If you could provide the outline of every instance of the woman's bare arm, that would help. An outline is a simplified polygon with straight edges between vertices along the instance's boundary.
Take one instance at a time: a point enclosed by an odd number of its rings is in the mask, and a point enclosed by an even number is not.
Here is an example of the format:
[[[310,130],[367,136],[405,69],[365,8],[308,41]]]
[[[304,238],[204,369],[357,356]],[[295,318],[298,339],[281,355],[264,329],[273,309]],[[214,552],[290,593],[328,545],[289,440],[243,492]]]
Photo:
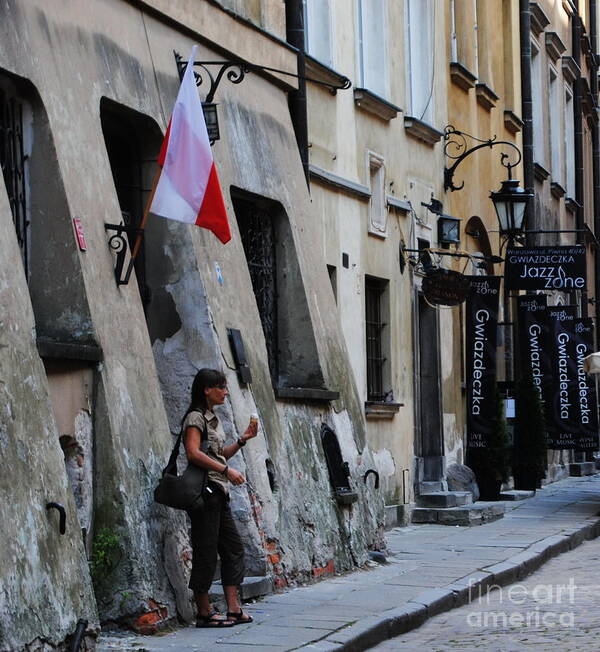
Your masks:
[[[242,484],[245,480],[244,476],[238,471],[225,465],[202,452],[200,448],[202,432],[195,426],[187,426],[185,433],[184,442],[187,459],[191,463],[203,468],[221,473],[225,470],[224,476],[235,485]]]

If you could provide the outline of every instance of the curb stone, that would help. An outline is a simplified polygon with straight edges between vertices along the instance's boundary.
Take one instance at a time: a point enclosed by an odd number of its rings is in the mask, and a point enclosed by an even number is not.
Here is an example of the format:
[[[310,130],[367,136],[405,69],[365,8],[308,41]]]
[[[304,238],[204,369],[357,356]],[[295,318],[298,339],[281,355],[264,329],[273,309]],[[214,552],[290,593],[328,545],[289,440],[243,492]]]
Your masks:
[[[518,563],[514,563],[509,560],[502,562],[486,567],[485,570],[493,574],[494,578],[494,584],[503,585],[514,583],[518,578],[521,567]]]
[[[423,592],[410,600],[407,605],[413,605],[424,606],[427,610],[427,617],[431,617],[438,614],[453,608],[455,604],[455,594],[451,589],[443,588],[434,588]]]
[[[493,584],[500,586],[505,586],[514,582],[515,578],[522,579],[539,569],[546,561],[578,546],[586,540],[590,540],[600,536],[600,518],[565,535],[554,535],[537,542],[520,554],[471,574],[443,588],[427,591],[413,599],[404,606],[387,612],[385,617],[372,616],[360,620],[320,641],[319,647],[307,646],[300,649],[305,650],[315,649],[324,652],[362,652],[384,641],[417,628],[430,617],[467,603],[474,589],[482,592]],[[433,598],[432,591],[438,595],[437,600]],[[426,605],[418,602],[422,597]],[[450,595],[454,596],[452,600],[446,599]]]
[[[543,553],[533,551],[528,549],[520,553],[509,558],[507,563],[513,563],[517,565],[519,570],[518,575],[518,579],[521,579],[536,571],[544,562],[544,558]]]
[[[328,636],[324,641],[328,642],[342,644],[338,649],[348,651],[356,652],[370,648],[389,638],[389,631],[390,618],[381,619],[379,616],[370,616],[355,623]],[[418,605],[423,612],[425,612],[425,607]]]

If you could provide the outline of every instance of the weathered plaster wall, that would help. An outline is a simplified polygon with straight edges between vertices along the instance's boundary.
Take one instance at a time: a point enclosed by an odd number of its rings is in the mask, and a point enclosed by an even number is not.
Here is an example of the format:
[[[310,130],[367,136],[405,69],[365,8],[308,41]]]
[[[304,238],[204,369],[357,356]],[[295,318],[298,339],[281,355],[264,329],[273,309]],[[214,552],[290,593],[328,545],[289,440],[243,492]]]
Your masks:
[[[188,595],[184,583],[169,582],[162,560],[171,555],[178,558],[186,551],[170,549],[164,533],[184,527],[184,520],[153,504],[152,490],[170,447],[167,424],[143,313],[134,283],[119,290],[114,283],[112,257],[107,247],[104,222],[117,222],[120,216],[99,119],[100,99],[105,95],[154,115],[160,115],[160,103],[155,91],[156,81],[148,57],[142,17],[137,9],[120,2],[96,3],[92,12],[78,3],[59,8],[41,3],[5,3],[1,10],[7,36],[0,45],[0,67],[31,80],[45,108],[56,151],[57,171],[63,182],[69,212],[48,217],[69,222],[72,215],[80,216],[88,243],[88,252],[77,254],[95,336],[104,353],[104,362],[98,367],[94,431],[96,454],[94,531],[96,535],[105,529],[118,539],[117,564],[109,577],[101,578],[96,586],[102,619],[130,618],[132,623],[143,613],[164,605],[167,619],[175,616],[176,593]],[[90,585],[85,567],[73,575],[65,571],[65,581]],[[63,232],[64,244],[76,250],[71,229]],[[40,60],[53,63],[42,67],[37,65]],[[65,479],[62,455],[59,468]]]
[[[53,417],[45,371],[36,349],[33,313],[5,189],[0,184],[0,227],[4,235],[0,247],[0,390],[0,451],[4,468],[0,478],[0,516],[3,534],[0,549],[0,649],[4,651],[21,649],[42,644],[57,645],[74,631],[79,618],[88,619],[90,631],[98,627],[98,618],[74,501],[67,479],[56,424]],[[45,510],[48,502],[60,502],[66,509],[66,533],[60,536],[58,512]]]
[[[88,366],[80,363],[58,364],[47,361],[45,365],[53,411],[56,422],[60,444],[63,451],[66,470],[77,508],[78,519],[86,545],[87,554],[91,554],[91,541],[93,521],[93,484],[94,462],[93,402],[93,370]]]
[[[361,476],[373,464],[370,452],[364,445],[364,427],[329,285],[325,263],[321,256],[320,233],[311,226],[311,210],[284,94],[275,94],[268,82],[255,78],[236,88],[223,87],[221,98],[223,138],[214,146],[234,239],[224,247],[216,245],[211,233],[193,229],[182,240],[169,239],[164,248],[173,270],[165,285],[181,321],[181,329],[163,340],[157,337],[153,346],[162,383],[169,393],[170,425],[175,428],[185,404],[193,375],[200,366],[224,366],[229,370],[230,403],[221,412],[227,432],[233,439],[244,431],[252,410],[260,413],[261,434],[235,458],[250,480],[249,497],[244,490],[235,492],[234,509],[247,529],[247,552],[253,573],[265,572],[264,546],[275,548],[280,559],[274,571],[289,579],[310,577],[314,568],[332,564],[341,569],[364,561],[367,547],[381,544],[382,502],[362,481]],[[283,258],[286,272],[303,281],[298,290],[305,295],[308,320],[301,328],[313,331],[315,348],[302,351],[318,367],[327,387],[341,392],[341,398],[330,407],[278,400],[272,387],[264,336],[229,194],[230,186],[282,203],[289,228],[286,247],[294,250]],[[353,486],[359,493],[359,501],[349,510],[340,511],[334,503],[319,437],[321,422],[327,422],[338,434],[344,458],[350,464]],[[227,337],[227,327],[241,329],[254,382],[249,387],[239,386]],[[267,460],[271,461],[277,487],[273,492],[268,481]],[[290,257],[297,261],[290,267]]]

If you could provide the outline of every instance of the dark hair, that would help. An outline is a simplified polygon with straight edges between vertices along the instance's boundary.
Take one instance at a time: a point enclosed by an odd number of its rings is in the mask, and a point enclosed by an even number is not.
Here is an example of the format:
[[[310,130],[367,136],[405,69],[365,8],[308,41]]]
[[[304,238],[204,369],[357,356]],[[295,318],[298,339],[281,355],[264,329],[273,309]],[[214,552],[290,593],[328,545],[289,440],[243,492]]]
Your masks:
[[[192,384],[191,391],[191,402],[183,418],[182,423],[190,412],[195,411],[205,412],[208,408],[204,389],[226,384],[226,377],[221,371],[207,368],[203,368],[198,371]]]

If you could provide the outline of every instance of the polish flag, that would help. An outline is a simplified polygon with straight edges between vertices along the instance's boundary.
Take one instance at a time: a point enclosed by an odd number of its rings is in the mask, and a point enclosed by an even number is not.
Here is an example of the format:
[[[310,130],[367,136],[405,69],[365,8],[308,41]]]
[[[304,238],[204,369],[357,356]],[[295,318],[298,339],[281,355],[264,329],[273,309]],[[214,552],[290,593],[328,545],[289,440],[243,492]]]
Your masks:
[[[158,162],[162,169],[150,209],[152,213],[167,218],[199,226],[211,230],[224,245],[232,238],[221,189],[209,141],[201,104],[195,82],[193,71],[196,49],[194,45],[178,94],[171,118],[161,149]]]

